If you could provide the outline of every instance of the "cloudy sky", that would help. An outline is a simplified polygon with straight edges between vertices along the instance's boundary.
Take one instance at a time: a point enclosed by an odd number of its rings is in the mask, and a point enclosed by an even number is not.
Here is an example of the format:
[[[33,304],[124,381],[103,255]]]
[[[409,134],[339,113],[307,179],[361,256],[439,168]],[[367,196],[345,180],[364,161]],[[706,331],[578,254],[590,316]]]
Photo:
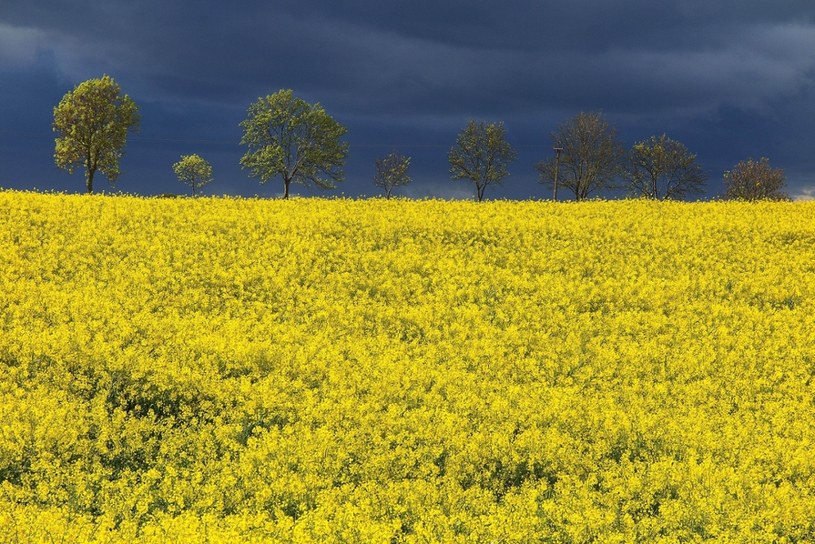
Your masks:
[[[279,179],[262,186],[240,168],[240,122],[255,99],[288,87],[310,102],[318,102],[347,129],[351,148],[344,183],[337,192],[355,196],[376,194],[372,181],[374,160],[394,149],[412,157],[413,185],[400,192],[410,196],[471,197],[472,186],[449,180],[447,152],[467,120],[504,121],[510,141],[520,153],[503,186],[487,191],[487,198],[545,198],[550,191],[538,183],[533,163],[552,155],[550,132],[579,111],[603,111],[626,145],[664,132],[696,153],[709,178],[708,196],[722,193],[721,173],[743,158],[765,156],[786,172],[789,192],[799,197],[815,196],[815,4],[810,0],[490,0],[245,0],[238,2],[139,0],[2,0],[0,7],[0,187],[82,192],[84,183],[82,171],[70,175],[53,165],[52,111],[62,96],[79,82],[108,73],[141,107],[141,130],[129,138],[117,190],[146,194],[186,191],[170,170],[181,154],[198,153],[212,162],[216,180],[205,192],[211,194],[277,195],[282,191]],[[102,176],[95,186],[110,188]]]

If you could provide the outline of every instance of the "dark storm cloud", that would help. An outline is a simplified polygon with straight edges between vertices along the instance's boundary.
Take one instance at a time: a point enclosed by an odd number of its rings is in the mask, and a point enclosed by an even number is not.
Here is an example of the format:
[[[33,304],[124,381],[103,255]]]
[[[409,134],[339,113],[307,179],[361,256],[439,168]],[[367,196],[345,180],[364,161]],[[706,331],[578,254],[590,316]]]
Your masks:
[[[603,110],[629,139],[663,132],[682,135],[717,172],[759,146],[744,136],[761,128],[765,149],[776,150],[804,186],[808,164],[789,150],[802,148],[799,133],[815,121],[815,10],[810,1],[680,0],[657,2],[643,0],[547,2],[528,0],[379,2],[370,0],[330,1],[222,2],[29,1],[6,0],[0,14],[0,71],[18,70],[36,65],[42,54],[51,57],[56,80],[75,82],[107,72],[116,77],[133,97],[156,104],[155,112],[180,108],[177,123],[172,115],[161,116],[163,129],[181,139],[216,133],[183,121],[211,110],[214,119],[232,119],[231,131],[250,100],[281,88],[292,88],[310,100],[318,101],[349,126],[352,144],[388,141],[406,143],[449,141],[464,120],[471,117],[504,120],[519,143],[541,143],[557,123],[581,110]],[[369,161],[375,151],[356,149],[355,159]],[[147,137],[159,138],[143,123]],[[523,168],[540,158],[529,155]]]
[[[228,101],[282,87],[292,87],[319,98],[325,97],[353,111],[450,112],[508,111],[555,105],[565,108],[601,106],[608,111],[631,111],[635,106],[689,108],[713,107],[722,101],[754,106],[778,93],[794,91],[812,68],[815,36],[810,2],[675,2],[584,0],[572,2],[507,1],[321,2],[242,2],[237,9],[223,3],[162,2],[100,2],[75,0],[65,9],[65,2],[10,2],[5,19],[11,26],[53,41],[66,72],[81,75],[105,66],[146,85],[143,93],[162,93],[180,98]]]

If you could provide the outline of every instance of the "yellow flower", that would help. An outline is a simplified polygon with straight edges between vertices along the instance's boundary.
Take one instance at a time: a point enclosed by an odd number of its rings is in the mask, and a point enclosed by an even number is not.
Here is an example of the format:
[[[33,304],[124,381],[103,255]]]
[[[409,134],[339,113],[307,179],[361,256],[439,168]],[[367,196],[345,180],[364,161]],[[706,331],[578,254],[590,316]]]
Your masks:
[[[177,200],[0,192],[0,328],[0,542],[559,542],[805,542],[815,540],[815,406],[812,397],[815,369],[815,205],[807,203],[497,202],[205,198]]]

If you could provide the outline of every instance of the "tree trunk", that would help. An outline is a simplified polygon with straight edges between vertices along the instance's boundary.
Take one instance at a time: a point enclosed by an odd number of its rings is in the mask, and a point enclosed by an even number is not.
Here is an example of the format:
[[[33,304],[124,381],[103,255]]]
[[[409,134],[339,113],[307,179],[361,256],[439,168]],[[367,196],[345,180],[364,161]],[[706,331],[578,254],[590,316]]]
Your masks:
[[[480,203],[483,199],[483,197],[485,186],[478,186],[477,184],[477,199]]]
[[[289,179],[284,179],[284,192],[283,199],[288,199],[289,195],[289,188],[291,180]]]
[[[93,192],[93,182],[95,171],[95,169],[88,167],[86,171],[86,187],[89,194]]]

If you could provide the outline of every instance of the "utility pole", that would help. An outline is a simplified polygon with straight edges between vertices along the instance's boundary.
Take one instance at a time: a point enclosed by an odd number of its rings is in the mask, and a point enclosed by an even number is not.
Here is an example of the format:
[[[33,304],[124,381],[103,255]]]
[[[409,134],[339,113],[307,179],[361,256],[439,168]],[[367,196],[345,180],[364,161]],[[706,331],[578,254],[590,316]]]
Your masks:
[[[561,147],[554,147],[553,149],[556,154],[556,166],[554,179],[553,200],[557,201],[558,180],[559,174],[559,167],[560,159],[563,148]]]

